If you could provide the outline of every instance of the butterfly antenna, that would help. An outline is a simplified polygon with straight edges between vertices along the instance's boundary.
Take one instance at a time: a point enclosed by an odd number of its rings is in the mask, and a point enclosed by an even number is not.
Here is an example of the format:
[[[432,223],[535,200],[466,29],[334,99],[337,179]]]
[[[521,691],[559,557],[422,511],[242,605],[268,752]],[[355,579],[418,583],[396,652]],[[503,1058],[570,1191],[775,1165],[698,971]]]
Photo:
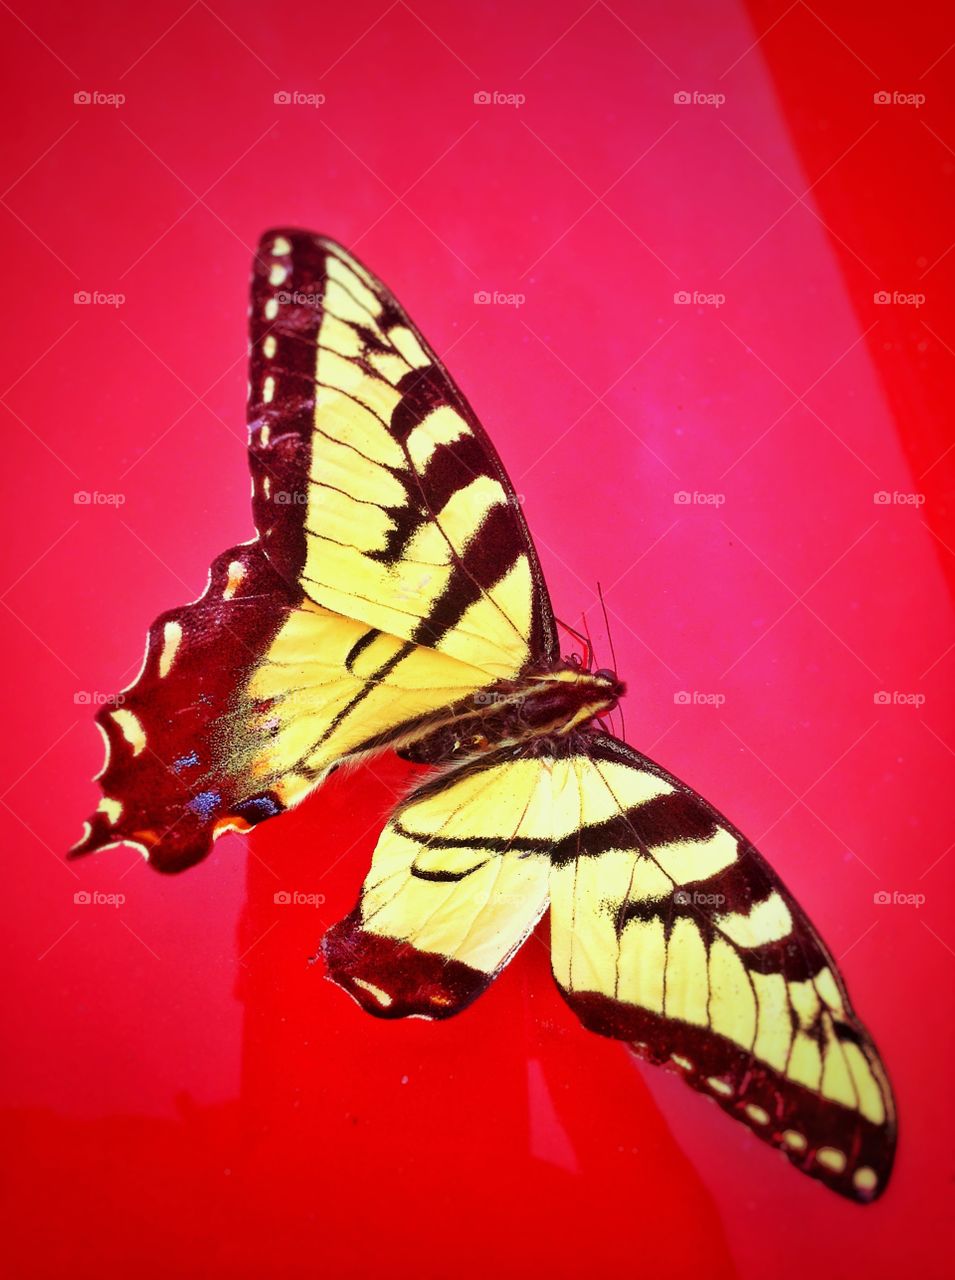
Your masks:
[[[585,611],[582,611],[581,617],[586,633],[588,649],[586,668],[589,672],[592,668],[594,655],[594,648]]]
[[[614,671],[617,672],[617,663],[608,613],[601,586],[598,580],[597,591],[603,615]],[[618,703],[617,710],[619,711],[621,726],[621,739],[626,741],[626,733],[625,714],[622,706]]]
[[[598,581],[597,586],[598,596],[602,611],[614,670],[617,671],[617,663],[609,621],[608,614],[600,583]]]

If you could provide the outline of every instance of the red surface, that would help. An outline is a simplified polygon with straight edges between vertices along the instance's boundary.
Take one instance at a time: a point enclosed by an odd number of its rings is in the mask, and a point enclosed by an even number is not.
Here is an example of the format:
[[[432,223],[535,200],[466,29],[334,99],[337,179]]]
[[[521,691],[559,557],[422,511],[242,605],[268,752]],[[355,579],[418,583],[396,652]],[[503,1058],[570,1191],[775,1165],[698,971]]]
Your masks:
[[[4,1100],[6,1257],[14,1275],[417,1275],[627,1273],[659,1264],[671,1275],[946,1274],[951,1252],[953,872],[949,803],[952,779],[951,434],[955,331],[951,321],[952,23],[942,6],[711,4],[358,5],[268,9],[199,3],[146,6],[37,4],[0,15],[10,65],[1,89],[12,128],[3,167],[7,274],[4,642],[7,672]],[[312,226],[353,245],[392,285],[472,398],[522,493],[560,616],[597,621],[592,584],[605,584],[633,742],[698,787],[760,844],[842,959],[854,1000],[879,1041],[900,1101],[901,1141],[894,1182],[878,1205],[859,1210],[804,1179],[674,1079],[635,1067],[623,1048],[582,1032],[551,986],[543,929],[486,997],[449,1024],[384,1024],[364,1016],[307,961],[322,931],[352,905],[382,819],[406,773],[396,761],[341,779],[246,843],[229,836],[206,864],[178,879],[154,876],[127,850],[72,868],[61,861],[94,797],[101,748],[78,692],[111,693],[133,674],[154,614],[199,593],[213,555],[251,532],[243,439],[245,305],[251,247],[262,228],[282,221]],[[675,290],[726,294],[723,307],[675,305]],[[126,94],[122,107],[72,104],[80,90]],[[77,290],[126,294],[123,306],[72,304]],[[474,305],[476,290],[526,295],[524,306]],[[326,95],[322,107],[274,104],[280,90]],[[923,107],[872,103],[881,91],[926,94]],[[725,94],[722,107],[673,103],[681,91]],[[874,304],[881,291],[925,294],[923,306]],[[925,505],[873,503],[875,491],[925,494]],[[526,96],[522,106],[474,104],[479,90]],[[123,504],[73,505],[74,491],[122,494]],[[126,895],[121,906],[73,903],[76,891]],[[280,889],[325,897],[321,906],[275,904]],[[677,491],[725,494],[723,505],[674,503]],[[877,892],[924,895],[922,906],[874,903]],[[879,690],[924,696],[923,705],[873,702]],[[674,702],[692,690],[724,696],[722,706]]]

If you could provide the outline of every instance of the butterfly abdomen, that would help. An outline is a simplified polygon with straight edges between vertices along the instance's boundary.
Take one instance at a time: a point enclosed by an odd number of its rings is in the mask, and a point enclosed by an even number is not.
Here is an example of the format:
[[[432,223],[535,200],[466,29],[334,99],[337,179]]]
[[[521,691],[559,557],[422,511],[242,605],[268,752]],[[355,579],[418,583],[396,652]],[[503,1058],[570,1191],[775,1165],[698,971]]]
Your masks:
[[[551,670],[532,671],[517,680],[504,682],[476,692],[465,705],[459,704],[453,716],[430,731],[403,753],[417,762],[439,765],[509,746],[521,746],[537,740],[548,740],[567,735],[613,708],[624,691],[624,685],[611,672],[589,673],[574,666],[562,666]]]

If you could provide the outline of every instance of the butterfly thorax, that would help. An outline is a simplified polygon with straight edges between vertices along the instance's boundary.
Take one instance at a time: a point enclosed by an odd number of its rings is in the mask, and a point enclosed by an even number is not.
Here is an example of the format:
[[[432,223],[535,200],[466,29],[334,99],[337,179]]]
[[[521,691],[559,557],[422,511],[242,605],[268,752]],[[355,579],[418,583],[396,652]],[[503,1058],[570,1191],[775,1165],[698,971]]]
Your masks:
[[[420,763],[439,764],[512,745],[517,746],[535,741],[566,736],[613,710],[626,688],[609,669],[591,672],[566,661],[544,669],[529,670],[517,679],[501,682],[478,691],[456,706],[446,719],[428,725],[423,735],[403,753]]]

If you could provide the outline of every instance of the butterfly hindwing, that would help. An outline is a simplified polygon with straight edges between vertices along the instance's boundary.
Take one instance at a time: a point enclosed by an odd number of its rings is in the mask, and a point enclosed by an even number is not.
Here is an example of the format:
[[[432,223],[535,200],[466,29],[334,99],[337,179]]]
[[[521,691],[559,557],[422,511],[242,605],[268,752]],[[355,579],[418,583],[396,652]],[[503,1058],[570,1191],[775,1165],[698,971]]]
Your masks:
[[[387,1017],[409,1016],[444,1017],[460,1011],[486,988],[535,926],[547,905],[550,873],[549,851],[556,823],[569,833],[577,824],[577,790],[565,761],[543,769],[536,759],[515,759],[512,750],[438,776],[418,789],[395,811],[380,838],[357,908],[325,937],[323,948],[330,976],[370,1012]]]
[[[792,897],[751,844],[693,791],[618,741],[602,734],[582,734],[520,753],[511,749],[438,778],[410,796],[385,829],[358,907],[324,942],[330,976],[370,1011],[385,1016],[446,1016],[464,1007],[491,983],[550,901],[553,968],[559,988],[586,1028],[627,1042],[647,1061],[669,1066],[805,1171],[848,1197],[866,1202],[881,1193],[891,1169],[895,1137],[893,1099],[875,1047],[850,1005],[835,964]]]
[[[443,652],[502,680],[515,675],[529,663],[555,657],[554,623],[538,562],[515,494],[491,442],[440,362],[388,289],[338,244],[306,232],[284,229],[263,236],[254,270],[251,333],[250,447],[256,520],[267,554],[280,572],[319,605],[398,637]]]
[[[240,731],[232,715],[237,683],[260,663],[291,604],[288,587],[253,543],[230,548],[213,562],[206,591],[192,604],[161,615],[149,630],[142,668],[133,684],[96,713],[108,752],[99,780],[104,795],[74,853],[85,854],[122,842],[137,846],[160,871],[178,871],[203,858],[216,834],[228,828],[244,830],[285,807],[277,788],[238,776],[225,765],[222,752],[224,725]]]
[[[216,837],[228,830],[244,831],[298,802],[342,759],[402,743],[405,732],[434,712],[468,698],[486,678],[476,669],[323,609],[290,588],[264,556],[259,543],[235,547],[215,560],[206,591],[198,601],[163,615],[150,628],[143,668],[134,683],[96,716],[108,744],[107,764],[99,779],[105,796],[75,854],[88,853],[122,841],[137,845],[156,869],[178,872],[204,857]]]

